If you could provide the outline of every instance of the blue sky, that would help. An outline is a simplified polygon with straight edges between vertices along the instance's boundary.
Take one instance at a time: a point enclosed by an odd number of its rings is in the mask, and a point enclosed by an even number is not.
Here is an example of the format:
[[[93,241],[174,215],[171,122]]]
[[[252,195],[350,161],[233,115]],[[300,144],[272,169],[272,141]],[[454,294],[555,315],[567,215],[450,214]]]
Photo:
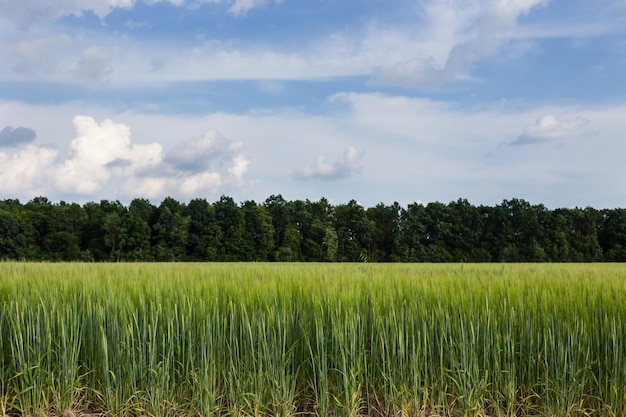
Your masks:
[[[324,196],[337,205],[354,199],[369,207],[378,203],[447,202],[466,197],[471,203],[493,205],[513,197],[557,207],[626,207],[624,156],[626,147],[626,0],[609,0],[257,0],[0,0],[0,198],[30,199],[41,194],[55,201],[129,200],[139,196],[157,203],[168,195],[184,201],[200,197],[213,201],[226,194],[238,200],[262,201],[274,193],[289,199],[318,199]]]

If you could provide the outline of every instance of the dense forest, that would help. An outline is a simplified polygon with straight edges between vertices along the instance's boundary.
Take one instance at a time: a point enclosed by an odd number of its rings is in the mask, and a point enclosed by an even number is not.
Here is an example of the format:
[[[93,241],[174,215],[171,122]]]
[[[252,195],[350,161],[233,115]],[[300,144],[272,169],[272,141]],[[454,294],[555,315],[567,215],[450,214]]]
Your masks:
[[[552,210],[518,199],[506,200],[496,206],[474,206],[464,199],[448,203],[410,204],[406,207],[382,204],[367,209],[353,200],[345,204],[333,205],[323,198],[318,201],[287,201],[280,195],[273,195],[260,204],[250,200],[239,204],[226,195],[213,203],[197,198],[185,204],[168,197],[157,206],[145,199],[135,199],[127,207],[118,201],[89,202],[83,205],[63,202],[53,203],[43,196],[24,204],[17,200],[0,200],[0,260],[69,261],[202,261],[437,262],[577,262],[626,261],[626,209],[562,208]]]

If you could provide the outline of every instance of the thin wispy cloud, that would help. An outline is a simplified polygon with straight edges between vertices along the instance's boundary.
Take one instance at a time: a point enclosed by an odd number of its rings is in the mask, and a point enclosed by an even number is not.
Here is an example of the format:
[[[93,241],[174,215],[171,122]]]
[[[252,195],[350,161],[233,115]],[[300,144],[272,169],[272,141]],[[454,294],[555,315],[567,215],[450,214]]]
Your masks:
[[[239,17],[244,16],[251,10],[255,8],[263,7],[271,3],[281,4],[283,0],[235,0],[233,4],[229,7],[228,11],[234,15]]]
[[[453,81],[470,71],[472,64],[496,52],[511,39],[511,32],[516,28],[519,17],[529,13],[532,9],[546,4],[547,0],[518,0],[503,2],[476,0],[460,0],[451,2],[430,1],[425,7],[428,17],[429,26],[435,33],[442,32],[439,36],[449,39],[449,50],[442,61],[431,55],[417,56],[397,63],[391,67],[377,71],[378,81],[407,87],[424,87],[433,86]]]

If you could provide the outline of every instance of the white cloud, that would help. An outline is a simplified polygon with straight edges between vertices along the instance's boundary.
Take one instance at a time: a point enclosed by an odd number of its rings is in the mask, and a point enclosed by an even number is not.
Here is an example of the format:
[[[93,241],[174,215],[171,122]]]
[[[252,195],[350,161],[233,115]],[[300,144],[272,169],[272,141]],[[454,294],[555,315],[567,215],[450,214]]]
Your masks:
[[[126,182],[124,187],[129,196],[140,191],[144,195],[150,198],[172,195],[188,198],[200,195],[214,194],[224,187],[237,188],[244,184],[243,178],[246,173],[249,162],[239,151],[241,144],[235,143],[214,130],[210,130],[201,137],[178,143],[165,156],[163,161],[149,170]]]
[[[243,183],[243,177],[247,171],[250,161],[242,155],[236,155],[232,161],[232,167],[228,168],[229,176],[227,179],[230,183],[240,187]]]
[[[473,63],[494,53],[511,38],[519,17],[530,12],[532,8],[545,4],[547,0],[450,0],[446,1],[432,0],[424,7],[427,14],[427,27],[440,41],[440,46],[448,45],[445,57],[440,56],[443,49],[427,51],[421,55],[402,60],[391,66],[377,70],[377,78],[379,82],[407,87],[420,87],[436,85],[466,77]]]
[[[212,194],[218,190],[222,184],[221,175],[215,172],[204,172],[185,178],[181,182],[180,189],[184,196],[193,196],[202,195],[208,192]]]
[[[5,194],[13,198],[27,199],[37,195],[74,201],[84,198],[114,198],[127,202],[134,197],[161,198],[169,195],[181,199],[200,197],[213,198],[225,193],[238,201],[249,199],[260,201],[278,192],[288,199],[327,198],[336,203],[343,203],[353,198],[368,206],[384,201],[407,203],[418,200],[447,202],[463,197],[475,204],[497,204],[506,198],[517,197],[552,207],[573,206],[615,207],[626,205],[624,197],[613,190],[626,186],[623,164],[626,144],[622,139],[626,131],[625,104],[588,105],[576,104],[537,105],[504,102],[470,109],[434,100],[378,94],[351,94],[337,95],[332,107],[338,110],[319,115],[283,109],[243,114],[219,112],[196,116],[130,112],[118,113],[91,105],[35,106],[0,101],[0,112],[15,126],[28,126],[38,131],[38,143],[52,143],[61,151],[69,146],[65,139],[75,137],[59,121],[76,114],[77,108],[102,120],[106,116],[132,127],[134,141],[149,138],[162,144],[165,156],[184,145],[179,138],[190,138],[210,126],[245,145],[245,155],[251,156],[240,188],[228,179],[235,173],[237,155],[243,155],[243,149],[224,150],[221,168],[190,171],[165,162],[166,156],[153,166],[125,174],[129,168],[125,155],[115,155],[107,165],[111,175],[97,194],[83,195],[62,191],[54,183],[53,168],[62,165],[67,158],[38,174],[36,181],[25,179],[23,188],[14,187]],[[581,130],[597,129],[597,134],[588,140],[557,139],[559,146],[506,146],[529,126],[546,115],[555,115],[560,124],[581,118],[592,121]],[[357,162],[362,169],[348,181],[298,181],[293,167],[308,167],[310,173],[318,167],[316,157],[322,149],[330,151],[322,168],[342,159],[341,151],[350,145],[368,153]],[[194,149],[208,148],[200,135]],[[32,195],[34,183],[41,192]],[[16,152],[24,148],[6,148]]]
[[[49,183],[46,175],[58,153],[55,149],[28,145],[17,152],[10,154],[0,152],[0,189],[0,193],[6,195],[21,196],[19,195],[29,194],[33,196],[42,194],[49,191]]]
[[[545,0],[427,0],[406,11],[415,23],[386,24],[373,17],[358,29],[354,27],[319,33],[290,48],[289,42],[275,44],[269,37],[258,41],[246,39],[206,39],[195,45],[174,37],[168,40],[136,39],[134,33],[113,32],[103,38],[101,30],[83,29],[69,37],[59,32],[63,24],[46,26],[40,39],[19,39],[24,33],[1,29],[11,36],[0,36],[0,52],[7,56],[11,68],[22,76],[35,76],[45,81],[74,83],[109,80],[112,85],[124,87],[164,82],[237,79],[275,80],[284,79],[315,79],[373,74],[378,83],[412,87],[431,86],[458,80],[472,79],[472,65],[501,51],[513,41],[528,38],[581,35],[579,22],[567,25],[551,19],[520,24],[520,17],[545,4]],[[13,0],[0,0],[0,17],[10,21],[23,19],[28,25],[36,15],[45,20],[92,11],[102,18],[116,8],[132,8],[141,1],[150,4],[167,2],[186,9],[185,14],[204,3],[218,4],[233,15],[241,16],[253,9],[281,3],[277,0],[26,0],[16,7]],[[607,30],[605,19],[594,18],[582,36],[595,36]],[[130,28],[153,23],[137,15],[137,20],[125,20]],[[0,74],[0,78],[10,82],[13,74]],[[276,84],[266,84],[269,89],[278,88]]]
[[[319,155],[315,164],[298,169],[295,174],[298,179],[312,179],[335,180],[345,179],[360,171],[361,167],[360,163],[364,153],[359,151],[353,146],[349,146],[344,152],[341,158],[334,161],[329,161],[327,155]]]
[[[214,39],[203,40],[197,45],[163,41],[134,40],[131,35],[122,39],[119,34],[105,40],[90,32],[81,33],[60,57],[60,45],[40,46],[35,51],[31,45],[17,62],[25,75],[25,70],[35,68],[38,75],[51,81],[76,82],[75,73],[80,75],[78,81],[110,80],[113,85],[143,85],[158,82],[174,82],[200,80],[247,79],[266,80],[293,79],[312,79],[374,74],[379,82],[411,87],[438,84],[466,76],[472,63],[492,53],[513,36],[517,18],[541,0],[513,1],[493,0],[451,0],[443,2],[431,0],[426,5],[426,18],[413,26],[401,25],[388,26],[370,21],[360,30],[339,30],[328,33],[320,33],[291,49],[286,45]],[[243,15],[252,8],[282,2],[275,0],[201,0],[182,2],[168,2],[185,7],[193,7],[203,3],[221,3],[234,14]],[[58,7],[63,10],[88,8],[90,4],[60,0]],[[100,1],[108,7],[133,7],[135,1],[117,3]],[[73,68],[65,66],[77,60],[79,64]],[[81,56],[77,58],[75,50],[83,48]],[[48,71],[58,67],[58,71]],[[153,0],[148,4],[159,3]]]
[[[151,175],[145,176],[138,176],[129,178],[124,182],[122,186],[124,194],[128,197],[140,195],[149,198],[163,198],[167,196],[178,198],[194,198],[199,196],[214,195],[220,190],[223,184],[222,177],[218,172],[203,172],[195,174],[180,175],[159,175],[156,172]]]
[[[574,138],[596,134],[597,132],[589,128],[589,120],[582,117],[576,117],[572,119],[562,121],[557,117],[551,114],[540,117],[534,124],[525,126],[523,133],[511,144],[516,145],[521,145],[547,141],[552,140],[566,138]]]
[[[201,137],[183,142],[179,144],[166,155],[164,162],[177,170],[195,172],[201,172],[210,169],[220,169],[232,158],[233,150],[236,146],[231,140],[221,135],[216,130],[210,130]]]
[[[100,191],[114,175],[130,175],[153,166],[160,162],[162,149],[161,145],[156,143],[144,145],[132,144],[130,128],[124,124],[116,123],[108,119],[99,124],[92,118],[86,116],[76,116],[73,121],[77,136],[70,142],[70,158],[55,169],[56,186],[63,191],[89,195]]]

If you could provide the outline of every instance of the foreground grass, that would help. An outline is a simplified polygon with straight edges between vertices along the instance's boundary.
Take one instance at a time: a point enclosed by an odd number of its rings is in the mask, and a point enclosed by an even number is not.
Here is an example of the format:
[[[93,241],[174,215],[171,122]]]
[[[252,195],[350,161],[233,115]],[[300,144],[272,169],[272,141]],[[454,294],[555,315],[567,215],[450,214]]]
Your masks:
[[[569,415],[626,416],[626,268],[622,265],[535,265],[225,264],[58,264],[0,263],[0,415],[52,415],[67,410],[89,410],[109,415],[200,416],[225,415],[413,416],[457,414],[474,416]]]

